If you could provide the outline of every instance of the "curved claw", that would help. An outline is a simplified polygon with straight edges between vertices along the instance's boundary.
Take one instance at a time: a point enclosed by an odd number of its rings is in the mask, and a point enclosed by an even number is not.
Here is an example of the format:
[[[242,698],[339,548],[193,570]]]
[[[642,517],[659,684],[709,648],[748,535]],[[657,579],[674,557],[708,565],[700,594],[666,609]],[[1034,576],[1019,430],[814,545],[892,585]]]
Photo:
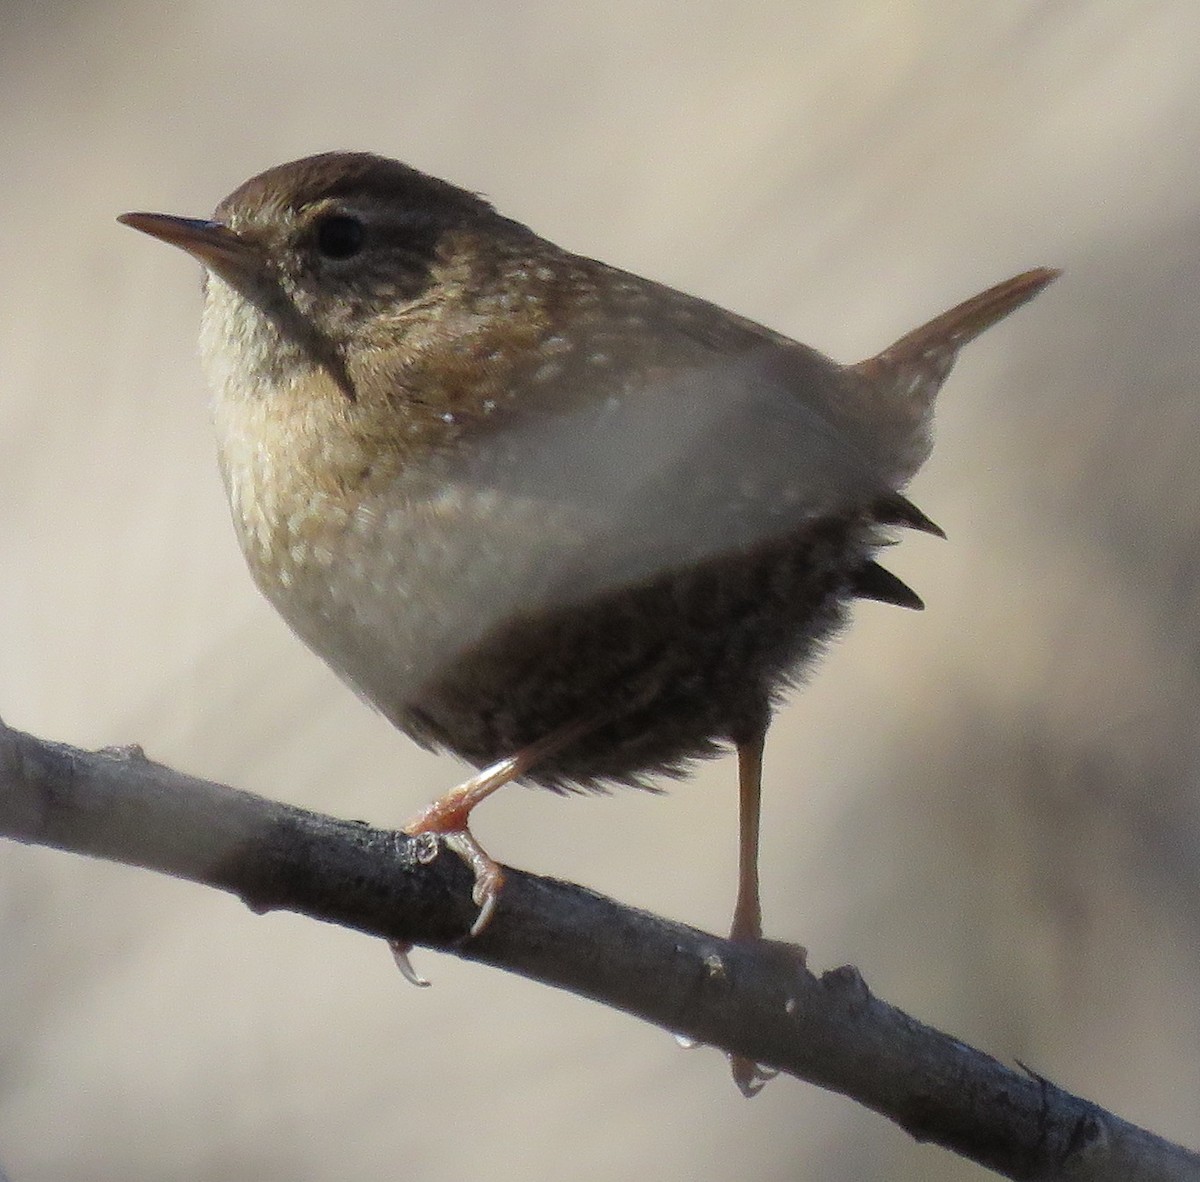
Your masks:
[[[490,922],[496,906],[496,898],[492,896],[487,898],[481,907],[476,919],[469,931],[470,938],[475,938],[483,931]]]
[[[416,972],[409,957],[411,945],[400,941],[390,941],[389,946],[397,967],[404,978],[411,984],[417,987],[429,987],[431,983]]]
[[[766,1067],[742,1056],[729,1055],[732,1077],[744,1097],[751,1098],[758,1094],[766,1084],[779,1074],[778,1070]]]
[[[444,843],[459,856],[476,877],[471,897],[480,910],[469,931],[470,938],[477,937],[487,926],[493,917],[504,880],[502,868],[483,849],[467,829],[443,833]]]

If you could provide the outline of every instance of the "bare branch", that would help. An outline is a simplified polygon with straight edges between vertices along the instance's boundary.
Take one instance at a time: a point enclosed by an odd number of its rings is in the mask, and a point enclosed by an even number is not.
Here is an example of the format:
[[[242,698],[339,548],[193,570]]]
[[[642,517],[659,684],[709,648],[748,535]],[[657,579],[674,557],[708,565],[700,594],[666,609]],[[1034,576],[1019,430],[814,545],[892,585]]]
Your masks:
[[[468,871],[431,840],[320,815],[178,773],[146,759],[136,747],[89,753],[0,726],[0,835],[140,866],[233,892],[257,912],[283,908],[385,938],[423,944],[579,993],[677,1032],[845,1094],[893,1120],[919,1140],[933,1141],[1013,1179],[1072,1179],[1100,1182],[1200,1179],[1200,1157],[1117,1118],[1028,1071],[1015,1071],[872,996],[857,970],[847,966],[815,976],[805,968],[803,949],[781,944],[739,945],[616,903],[578,886],[509,870],[496,915],[480,938],[462,942],[474,916]]]

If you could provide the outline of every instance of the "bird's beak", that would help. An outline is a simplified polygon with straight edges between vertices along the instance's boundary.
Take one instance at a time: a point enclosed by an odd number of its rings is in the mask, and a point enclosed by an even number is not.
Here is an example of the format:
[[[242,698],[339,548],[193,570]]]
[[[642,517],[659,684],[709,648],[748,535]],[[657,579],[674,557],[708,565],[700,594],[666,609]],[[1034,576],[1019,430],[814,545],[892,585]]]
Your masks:
[[[186,251],[216,274],[236,284],[262,272],[262,262],[259,252],[253,245],[222,222],[146,212],[132,212],[118,216],[119,222]]]

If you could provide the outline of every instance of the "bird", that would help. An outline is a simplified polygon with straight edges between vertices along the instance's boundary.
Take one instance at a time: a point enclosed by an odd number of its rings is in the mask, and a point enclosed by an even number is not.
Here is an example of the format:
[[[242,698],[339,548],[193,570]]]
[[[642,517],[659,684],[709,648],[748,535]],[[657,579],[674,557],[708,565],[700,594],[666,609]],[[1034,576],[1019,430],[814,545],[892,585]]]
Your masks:
[[[962,345],[1040,292],[1059,272],[1037,267],[980,293],[861,363],[848,365],[704,300],[561,248],[499,212],[484,197],[394,160],[363,152],[325,152],[268,169],[237,187],[207,219],[129,212],[118,220],[195,256],[205,270],[200,356],[211,388],[220,466],[238,540],[256,585],[304,643],[393,724],[423,746],[452,753],[479,770],[413,819],[406,832],[439,835],[474,873],[475,937],[489,924],[502,894],[503,870],[469,832],[471,810],[503,785],[517,780],[561,792],[651,787],[732,746],[739,766],[739,871],[731,938],[762,939],[758,860],[763,749],[772,711],[847,623],[850,604],[859,597],[919,610],[920,597],[875,559],[902,529],[942,533],[903,493],[931,451],[933,402]],[[750,1095],[766,1073],[735,1058],[734,1079]]]

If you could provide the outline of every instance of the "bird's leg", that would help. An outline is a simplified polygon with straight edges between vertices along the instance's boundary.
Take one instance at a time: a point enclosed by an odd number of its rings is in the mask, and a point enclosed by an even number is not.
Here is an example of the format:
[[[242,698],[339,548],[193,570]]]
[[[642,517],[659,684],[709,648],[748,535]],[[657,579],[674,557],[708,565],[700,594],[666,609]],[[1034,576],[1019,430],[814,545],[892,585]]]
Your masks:
[[[472,897],[480,909],[469,934],[476,937],[491,920],[503,881],[502,868],[485,851],[469,830],[469,817],[474,808],[501,787],[521,778],[539,763],[555,754],[598,724],[595,718],[567,725],[486,768],[431,804],[405,826],[403,831],[408,835],[437,834],[459,856],[473,873],[475,880]],[[391,942],[392,952],[402,973],[414,984],[426,984],[412,969],[407,956],[409,946],[402,942]]]
[[[739,792],[739,830],[738,889],[730,935],[732,940],[749,941],[761,939],[762,935],[758,866],[762,764],[766,729],[763,725],[751,737],[737,744]]]
[[[761,941],[762,931],[758,868],[762,764],[767,725],[765,720],[752,734],[737,742],[739,793],[739,856],[738,889],[730,935],[730,939],[741,942]],[[753,1096],[777,1073],[741,1056],[730,1055],[730,1065],[734,1081],[745,1096]]]

